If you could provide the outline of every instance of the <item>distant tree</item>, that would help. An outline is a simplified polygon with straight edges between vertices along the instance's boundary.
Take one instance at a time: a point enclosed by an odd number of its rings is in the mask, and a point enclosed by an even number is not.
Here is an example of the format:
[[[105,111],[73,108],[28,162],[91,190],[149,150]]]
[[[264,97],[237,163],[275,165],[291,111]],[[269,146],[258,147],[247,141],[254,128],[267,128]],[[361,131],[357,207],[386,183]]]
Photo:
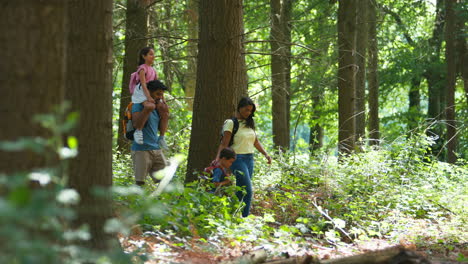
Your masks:
[[[377,29],[377,14],[376,10],[377,6],[377,0],[368,0],[368,22],[369,20],[368,29],[368,57],[367,78],[369,93],[368,97],[369,113],[369,118],[368,127],[370,143],[372,145],[378,145],[380,139],[379,116],[379,92],[378,69],[378,52]]]
[[[369,0],[357,0],[356,25],[356,60],[357,74],[356,72],[355,103],[356,133],[356,140],[364,140],[365,137],[366,119],[366,66],[368,34],[368,17],[367,12]]]
[[[356,42],[356,0],[340,0],[338,11],[338,52],[339,56],[338,81],[338,86],[339,132],[339,153],[351,153],[355,148],[355,92],[356,60],[355,56]]]
[[[189,40],[187,43],[187,70],[185,76],[185,86],[184,84],[186,100],[189,110],[193,110],[193,103],[195,92],[196,81],[197,67],[197,43],[199,26],[198,19],[199,14],[198,7],[198,0],[188,0],[188,7],[186,15],[188,28],[188,34]]]
[[[457,141],[457,127],[455,113],[455,90],[457,73],[456,64],[456,49],[455,34],[457,34],[456,27],[456,17],[454,9],[455,0],[446,0],[445,5],[446,12],[445,35],[445,39],[446,43],[445,48],[445,52],[447,72],[447,107],[446,109],[447,139],[448,162],[455,163],[457,159],[456,153]]]
[[[128,153],[129,151],[129,144],[128,140],[124,138],[122,131],[123,131],[122,120],[123,116],[122,114],[131,100],[130,92],[128,87],[131,73],[135,72],[137,68],[139,59],[138,54],[141,48],[148,46],[148,14],[147,7],[150,1],[148,0],[127,0],[126,17],[125,42],[125,53],[123,65],[122,80],[122,88],[120,101],[119,116],[118,149],[123,152]]]
[[[283,150],[289,148],[290,140],[290,131],[289,127],[290,119],[290,112],[291,58],[291,16],[293,0],[287,0],[283,1],[277,0],[271,0],[270,3],[271,8],[270,15],[271,24],[270,35],[271,59],[272,98],[272,119],[273,139],[275,146]]]
[[[445,82],[446,78],[444,72],[444,64],[441,58],[441,52],[444,33],[445,15],[445,11],[444,0],[437,0],[436,5],[436,14],[433,26],[433,30],[431,38],[428,41],[428,46],[429,50],[427,58],[427,66],[423,74],[424,78],[427,80],[428,86],[428,118],[435,120],[440,120],[444,118],[445,98],[446,93],[445,90]],[[439,128],[435,132],[439,135],[442,133]]]
[[[88,225],[92,238],[85,243],[89,248],[101,250],[109,247],[109,237],[104,230],[104,224],[112,215],[112,204],[110,195],[96,195],[93,191],[97,188],[109,188],[112,184],[112,45],[112,0],[88,1],[79,0],[77,1],[69,1],[68,11],[69,31],[68,37],[66,97],[71,100],[73,110],[78,110],[80,115],[78,126],[75,132],[78,142],[78,156],[70,161],[69,182],[70,187],[76,189],[80,195],[80,202],[77,209],[78,215],[76,222],[77,226],[84,224]]]
[[[2,94],[0,101],[0,113],[2,117],[2,130],[0,134],[0,141],[15,141],[24,137],[50,137],[51,133],[32,120],[35,115],[50,113],[54,107],[62,103],[64,94],[64,86],[66,78],[66,47],[65,43],[66,35],[66,1],[56,0],[47,1],[25,0],[6,0],[1,2],[0,31],[0,84]],[[43,153],[39,154],[30,151],[12,152],[0,151],[0,173],[10,173],[16,171],[24,171],[46,166],[55,165],[56,157],[48,160]]]
[[[198,178],[192,174],[195,170],[199,171],[208,165],[215,157],[220,138],[220,130],[224,120],[234,114],[239,98],[245,94],[247,84],[242,44],[243,26],[242,0],[218,1],[201,0],[199,4],[200,26],[198,61],[197,70],[197,80],[193,112],[192,129],[189,152],[186,182],[194,181]]]
[[[163,80],[164,84],[168,87],[169,91],[172,89],[172,85],[174,81],[174,71],[175,71],[173,59],[171,55],[173,45],[171,37],[172,36],[171,32],[174,32],[177,26],[178,19],[173,19],[175,15],[173,9],[177,9],[175,5],[169,1],[163,3],[163,8],[158,9],[152,14],[154,17],[154,30],[156,37],[155,41],[157,42],[159,51],[161,55],[161,64],[163,76]]]

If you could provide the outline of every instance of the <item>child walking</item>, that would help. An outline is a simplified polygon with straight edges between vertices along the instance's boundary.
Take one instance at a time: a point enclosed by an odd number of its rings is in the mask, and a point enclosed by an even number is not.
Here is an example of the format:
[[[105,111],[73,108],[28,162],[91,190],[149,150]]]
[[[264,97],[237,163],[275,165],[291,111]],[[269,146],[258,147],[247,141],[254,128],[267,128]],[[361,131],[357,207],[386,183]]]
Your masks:
[[[148,82],[158,79],[158,75],[152,66],[154,62],[155,57],[155,53],[153,48],[149,47],[142,48],[139,53],[139,65],[136,72],[131,75],[130,82],[130,91],[132,94],[132,101],[134,104],[139,103],[148,102],[148,104],[144,104],[144,108],[148,108],[157,109],[157,104],[165,104],[165,100],[161,99],[156,102],[151,96],[148,90],[147,85]],[[134,137],[134,141],[138,144],[142,145],[144,143],[142,130],[145,124],[141,124],[139,127],[135,127]],[[160,135],[158,141],[159,146],[164,149],[168,148],[164,138],[165,133],[167,129],[167,123],[161,124],[160,131]],[[167,119],[163,119],[164,120],[167,122]],[[135,83],[137,85],[132,85]]]

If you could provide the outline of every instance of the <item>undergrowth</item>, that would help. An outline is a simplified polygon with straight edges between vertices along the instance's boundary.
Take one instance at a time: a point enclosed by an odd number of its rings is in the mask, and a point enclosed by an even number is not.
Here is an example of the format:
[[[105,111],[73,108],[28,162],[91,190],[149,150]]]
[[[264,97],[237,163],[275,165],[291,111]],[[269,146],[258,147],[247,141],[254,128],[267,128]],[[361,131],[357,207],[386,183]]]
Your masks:
[[[467,162],[463,160],[454,165],[438,161],[430,156],[431,139],[422,135],[401,139],[379,148],[367,148],[351,156],[338,158],[328,155],[311,158],[307,155],[299,156],[280,155],[272,165],[256,162],[253,184],[254,184],[253,215],[246,218],[240,218],[239,211],[240,206],[234,194],[235,188],[227,189],[225,196],[217,196],[206,191],[208,183],[199,181],[184,187],[177,178],[175,184],[159,197],[150,197],[156,185],[145,186],[145,195],[138,195],[131,199],[127,196],[117,196],[131,208],[142,211],[139,223],[147,230],[170,233],[177,237],[189,237],[203,241],[214,241],[231,245],[246,243],[284,252],[291,243],[297,245],[312,241],[319,241],[333,245],[340,243],[373,238],[382,238],[397,242],[402,239],[418,244],[462,244],[468,242],[468,234],[464,228],[467,224],[468,214],[466,207],[468,196],[467,180],[468,170]],[[126,186],[132,185],[130,177],[127,181],[117,178],[117,183]]]

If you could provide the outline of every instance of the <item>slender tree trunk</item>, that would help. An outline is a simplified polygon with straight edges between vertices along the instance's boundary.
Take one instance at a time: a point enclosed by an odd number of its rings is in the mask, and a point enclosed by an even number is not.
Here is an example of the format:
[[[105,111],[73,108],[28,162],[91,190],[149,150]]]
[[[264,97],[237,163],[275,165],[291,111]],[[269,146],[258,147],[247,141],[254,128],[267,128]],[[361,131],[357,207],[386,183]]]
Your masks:
[[[445,98],[445,93],[443,93],[445,85],[444,81],[445,79],[442,72],[442,67],[439,66],[444,65],[440,59],[441,46],[443,38],[445,15],[444,0],[437,0],[436,9],[436,17],[434,23],[433,33],[431,38],[428,40],[430,51],[428,59],[428,66],[423,76],[427,79],[428,85],[428,95],[429,99],[428,110],[428,118],[433,119],[439,119],[443,118],[442,112],[444,108],[441,102],[445,102],[442,98]]]
[[[355,51],[356,31],[355,27],[356,23],[356,0],[340,0],[338,12],[338,50],[339,58],[338,81],[338,98],[339,120],[339,152],[344,154],[353,152],[355,148],[355,119],[354,115],[355,97],[355,75],[356,71],[355,60]]]
[[[2,117],[2,129],[0,133],[0,141],[15,141],[23,137],[49,137],[53,134],[41,127],[33,118],[36,114],[48,114],[63,101],[66,66],[66,1],[58,0],[43,1],[29,0],[5,0],[0,4],[2,12],[0,19],[0,77],[0,85],[2,92],[0,99],[0,113]],[[56,165],[57,156],[50,157],[44,153],[37,154],[31,151],[11,152],[0,151],[0,173],[9,173],[17,171],[28,171],[39,167]]]
[[[73,110],[78,110],[80,114],[78,127],[75,132],[78,140],[78,156],[70,162],[70,187],[76,189],[80,195],[80,203],[77,209],[78,215],[76,225],[88,225],[92,237],[85,245],[92,249],[103,250],[109,248],[109,235],[104,232],[104,223],[112,216],[112,201],[110,195],[96,195],[93,191],[97,188],[109,188],[112,184],[112,30],[112,0],[93,1],[91,5],[89,1],[78,0],[69,2],[68,15],[70,22],[68,40],[67,86],[66,90],[67,96],[71,101]]]
[[[415,129],[418,125],[418,121],[421,110],[420,103],[420,90],[421,76],[419,73],[415,73],[411,81],[411,86],[408,97],[409,101],[409,107],[408,111],[409,117],[408,125],[410,129]]]
[[[186,102],[189,110],[193,110],[193,103],[195,92],[196,81],[197,65],[197,44],[199,24],[198,23],[198,0],[188,0],[187,20],[188,28],[188,32],[189,40],[187,44],[187,54],[188,58],[187,67],[187,71],[185,77],[185,90]]]
[[[173,73],[173,69],[172,60],[170,53],[171,45],[170,38],[166,37],[172,32],[172,26],[170,18],[172,17],[172,4],[168,2],[164,5],[164,9],[159,10],[153,13],[155,17],[156,23],[156,31],[160,37],[156,38],[161,53],[162,63],[162,70],[164,74],[164,82],[170,91],[171,90],[174,77]]]
[[[446,111],[447,139],[448,163],[455,163],[457,159],[456,153],[457,141],[456,132],[457,132],[455,112],[455,96],[456,74],[456,47],[455,43],[456,25],[456,19],[454,9],[455,0],[446,0],[445,6],[446,8],[446,17],[445,40],[446,41],[445,52],[447,71],[447,106]]]
[[[369,23],[368,32],[368,59],[367,78],[368,82],[369,92],[368,100],[369,108],[369,121],[368,126],[369,133],[370,145],[378,145],[380,140],[379,115],[379,92],[378,69],[378,52],[377,29],[377,0],[369,0],[368,3],[369,7],[368,12],[368,19]]]
[[[122,87],[119,111],[118,149],[122,152],[127,153],[129,152],[130,144],[128,140],[124,138],[122,131],[123,129],[122,119],[124,110],[131,101],[131,96],[129,88],[130,75],[137,70],[139,57],[138,56],[139,50],[148,45],[147,34],[148,36],[148,13],[146,9],[149,0],[127,0],[126,19],[125,42],[125,53],[123,65]]]
[[[357,20],[356,31],[356,52],[357,50],[356,61],[357,68],[355,94],[356,92],[355,108],[356,128],[356,140],[363,141],[365,137],[366,117],[366,92],[366,65],[368,34],[368,20],[367,16],[368,2],[369,0],[359,0],[357,3],[357,14],[356,22]]]
[[[443,150],[444,141],[445,137],[444,133],[445,127],[439,120],[445,119],[445,102],[446,94],[445,90],[446,84],[446,76],[444,68],[445,65],[441,58],[441,52],[443,39],[445,19],[445,0],[437,0],[436,7],[436,15],[433,28],[432,37],[428,40],[429,50],[428,49],[427,65],[423,74],[424,78],[427,80],[428,88],[428,109],[427,117],[429,122],[433,124],[427,132],[429,136],[433,136],[437,138],[435,144],[431,147],[432,153],[442,160],[446,158],[446,154]]]
[[[322,126],[317,122],[312,126],[310,128],[309,149],[312,155],[313,154],[314,154],[323,147],[323,142],[324,130]],[[321,102],[320,96],[313,96],[313,108],[314,114],[312,119],[317,120],[318,120],[321,112],[320,109],[319,111]]]
[[[466,1],[458,0],[455,5],[456,23],[456,32],[457,59],[458,57],[457,66],[457,71],[461,76],[463,83],[465,95],[465,99],[467,103],[468,108],[468,43],[466,37],[466,24],[467,20],[464,9],[460,6],[466,4]]]
[[[272,92],[272,113],[273,117],[272,124],[274,138],[273,139],[275,146],[283,150],[288,149],[290,142],[289,132],[290,94],[290,72],[291,68],[290,57],[291,52],[290,48],[291,36],[290,24],[292,5],[292,0],[270,0],[271,8],[271,29],[270,33],[271,57]]]
[[[220,130],[224,120],[233,115],[240,97],[246,90],[246,77],[242,43],[243,27],[243,13],[241,0],[217,1],[201,0],[199,5],[200,19],[199,52],[198,56],[197,79],[189,154],[186,181],[191,182],[198,178],[192,172],[201,170],[208,165],[215,157],[220,137]]]

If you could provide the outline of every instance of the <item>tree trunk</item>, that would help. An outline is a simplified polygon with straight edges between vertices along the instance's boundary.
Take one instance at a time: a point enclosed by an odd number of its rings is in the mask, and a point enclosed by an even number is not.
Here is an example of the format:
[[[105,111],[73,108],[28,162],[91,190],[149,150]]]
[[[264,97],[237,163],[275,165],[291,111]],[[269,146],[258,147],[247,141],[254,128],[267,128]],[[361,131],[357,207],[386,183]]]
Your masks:
[[[66,1],[58,0],[43,1],[29,0],[8,0],[1,3],[2,14],[0,18],[0,85],[2,89],[2,95],[0,101],[0,113],[2,117],[2,130],[0,134],[0,141],[15,141],[23,137],[49,137],[53,134],[42,127],[32,119],[36,114],[48,114],[63,101],[66,67],[66,11]],[[31,151],[11,152],[0,151],[0,173],[9,173],[17,171],[29,171],[35,168],[56,165],[57,157],[51,157],[45,153],[35,153]]]
[[[356,131],[356,140],[363,141],[365,137],[366,117],[366,78],[366,61],[368,36],[368,20],[367,16],[368,2],[369,0],[357,0],[356,37],[356,64],[357,66],[356,83],[355,91],[356,95],[355,105]]]
[[[289,132],[290,94],[290,74],[291,66],[290,60],[291,52],[290,48],[291,36],[290,24],[292,5],[293,0],[287,0],[283,1],[277,0],[271,0],[271,29],[270,33],[271,57],[272,93],[272,114],[273,118],[272,123],[274,144],[282,150],[288,149],[290,142]]]
[[[193,103],[194,99],[196,82],[197,64],[197,44],[199,24],[198,23],[198,0],[188,0],[187,20],[188,30],[188,34],[189,40],[187,46],[187,55],[188,59],[187,66],[187,71],[185,77],[185,90],[186,102],[189,110],[193,110]]]
[[[436,16],[434,22],[432,36],[428,41],[429,49],[427,53],[428,55],[427,65],[423,75],[426,79],[428,84],[428,111],[427,115],[428,121],[433,125],[427,130],[428,135],[436,138],[435,144],[431,147],[432,153],[438,157],[441,161],[445,159],[445,153],[443,152],[444,138],[444,125],[438,121],[445,119],[445,102],[446,94],[445,90],[446,82],[445,84],[446,78],[444,67],[446,66],[440,58],[444,31],[445,17],[445,0],[437,0],[436,7]]]
[[[355,62],[355,50],[356,32],[355,28],[356,22],[356,0],[340,0],[338,12],[338,45],[339,62],[338,77],[338,98],[339,120],[339,152],[343,154],[350,153],[355,150],[355,119],[354,115],[355,97],[355,75],[356,71]]]
[[[224,120],[234,113],[241,95],[246,91],[246,77],[242,43],[243,25],[242,0],[222,1],[201,0],[199,5],[200,19],[199,53],[198,57],[197,78],[189,153],[186,182],[194,181],[198,177],[192,173],[201,170],[209,164],[215,157],[220,137],[220,130]]]
[[[445,79],[443,73],[442,62],[440,59],[440,54],[443,37],[445,19],[444,0],[437,0],[436,9],[436,17],[435,19],[432,37],[428,41],[430,50],[428,60],[428,65],[424,74],[424,76],[427,80],[428,84],[428,95],[429,99],[428,108],[428,118],[438,120],[444,117],[442,114],[444,107],[441,103],[446,101],[441,98],[445,98],[445,93],[443,93],[445,85],[444,82]]]
[[[158,36],[159,36],[156,40],[158,44],[161,53],[162,63],[161,63],[164,76],[164,82],[167,87],[171,91],[174,77],[173,73],[173,69],[172,60],[170,53],[171,43],[171,39],[165,36],[169,36],[172,31],[173,26],[172,26],[170,18],[172,17],[172,4],[168,2],[164,6],[164,8],[157,11],[152,14],[155,16],[156,24],[156,31]]]
[[[317,120],[318,120],[321,113],[319,106],[320,106],[321,102],[320,96],[313,96],[313,108],[314,114],[312,118],[316,123],[312,126],[310,127],[309,148],[311,154],[314,154],[323,147],[323,143],[324,131],[323,127],[319,124]]]
[[[379,115],[379,92],[378,69],[378,52],[377,29],[377,0],[368,0],[368,22],[369,20],[368,29],[368,60],[367,77],[369,93],[368,99],[369,109],[369,121],[368,125],[370,145],[378,145],[380,140]]]
[[[457,30],[456,36],[457,56],[458,60],[457,65],[457,71],[462,77],[465,95],[465,99],[468,106],[468,47],[468,43],[466,40],[465,25],[467,20],[464,10],[461,6],[466,3],[464,1],[458,0],[455,5],[456,23],[456,32]]]
[[[455,163],[457,159],[456,153],[457,139],[456,134],[457,130],[455,112],[455,96],[456,74],[456,47],[455,43],[456,25],[454,7],[455,0],[446,0],[445,6],[446,8],[446,17],[445,40],[446,41],[445,52],[447,71],[447,89],[446,87],[447,95],[446,121],[447,129],[447,157],[449,163]]]
[[[108,236],[103,229],[106,220],[110,218],[112,213],[112,204],[110,195],[96,195],[93,191],[97,188],[109,188],[112,184],[112,7],[112,0],[101,0],[92,2],[86,1],[69,1],[68,15],[70,23],[69,28],[68,42],[67,85],[66,92],[72,103],[72,109],[80,112],[79,124],[75,132],[78,140],[78,156],[70,162],[69,179],[70,187],[76,189],[80,195],[80,203],[77,209],[78,217],[76,222],[77,226],[84,224],[88,225],[92,238],[85,243],[88,248],[102,250],[108,248]]]
[[[411,130],[415,128],[419,125],[419,117],[421,112],[420,101],[420,89],[421,77],[420,73],[414,73],[414,75],[411,81],[411,86],[408,97],[409,101],[409,107],[408,112],[409,116],[408,125],[409,129]]]
[[[131,95],[129,89],[130,74],[137,70],[139,55],[139,50],[148,45],[147,34],[148,36],[148,13],[146,9],[149,0],[127,0],[126,19],[125,42],[125,52],[122,77],[122,87],[119,111],[118,149],[122,152],[128,153],[130,148],[130,142],[124,138],[122,131],[123,129],[122,119],[124,110],[131,101]]]

